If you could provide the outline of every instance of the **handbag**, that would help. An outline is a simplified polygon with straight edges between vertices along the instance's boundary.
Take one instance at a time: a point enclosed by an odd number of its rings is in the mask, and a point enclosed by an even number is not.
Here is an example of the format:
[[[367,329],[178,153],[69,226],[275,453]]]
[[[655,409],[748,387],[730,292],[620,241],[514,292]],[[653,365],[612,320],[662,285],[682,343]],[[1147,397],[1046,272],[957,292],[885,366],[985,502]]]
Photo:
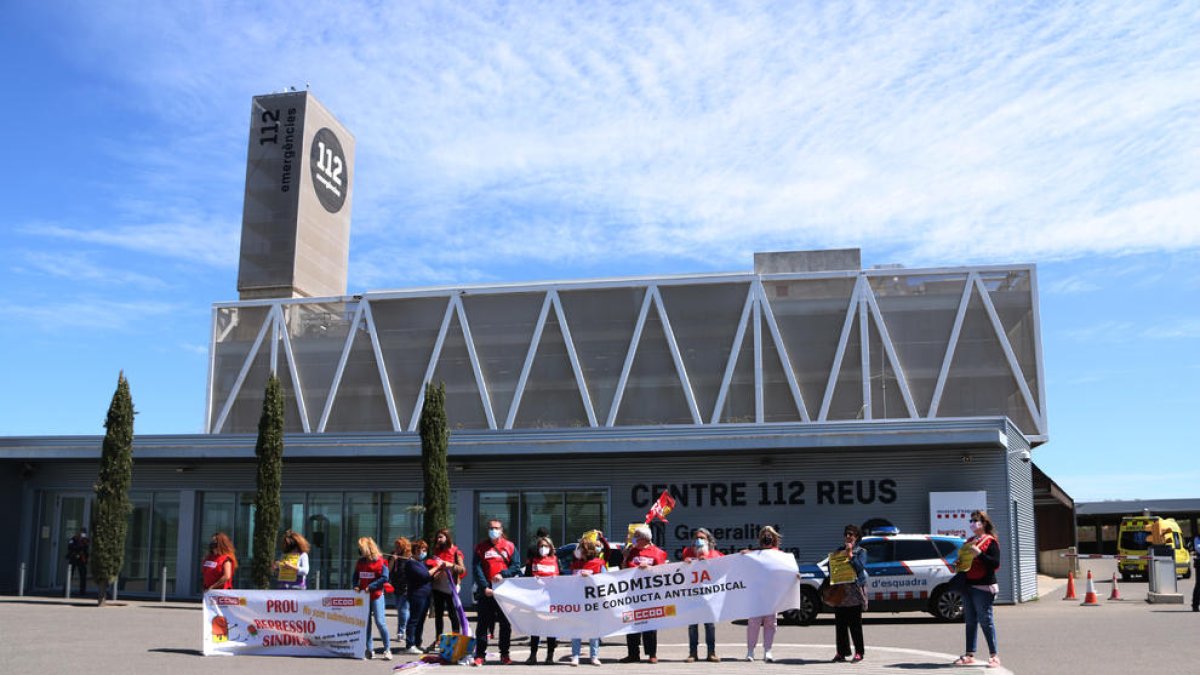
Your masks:
[[[827,577],[822,582],[819,588],[819,592],[823,602],[830,607],[835,607],[840,606],[845,599],[848,584],[831,585]]]
[[[966,572],[957,572],[947,583],[947,588],[951,590],[959,592],[961,594],[965,594],[968,586],[966,575]]]

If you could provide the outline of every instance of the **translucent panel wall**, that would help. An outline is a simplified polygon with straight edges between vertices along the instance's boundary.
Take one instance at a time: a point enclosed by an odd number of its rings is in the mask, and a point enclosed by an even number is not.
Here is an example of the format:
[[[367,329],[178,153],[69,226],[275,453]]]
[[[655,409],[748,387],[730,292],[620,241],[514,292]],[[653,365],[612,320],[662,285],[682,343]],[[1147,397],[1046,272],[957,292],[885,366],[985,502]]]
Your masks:
[[[1039,340],[1032,268],[960,270],[882,270],[853,274],[774,275],[571,284],[388,295],[351,301],[280,301],[274,305],[225,306],[215,312],[210,421],[214,432],[254,432],[266,378],[274,369],[285,391],[287,431],[413,431],[426,379],[445,383],[448,416],[453,429],[480,429],[767,423],[1008,416],[1027,435],[1043,435]]]

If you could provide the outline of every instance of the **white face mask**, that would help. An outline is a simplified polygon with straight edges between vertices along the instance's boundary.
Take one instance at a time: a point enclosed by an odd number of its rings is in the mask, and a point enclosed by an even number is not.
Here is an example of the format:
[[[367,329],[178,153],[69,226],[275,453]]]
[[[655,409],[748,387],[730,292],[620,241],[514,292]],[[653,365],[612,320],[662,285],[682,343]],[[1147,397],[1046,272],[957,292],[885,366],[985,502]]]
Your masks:
[[[549,555],[550,551],[549,547],[543,546],[539,548],[539,556],[545,557]]]
[[[708,543],[707,545],[707,540],[699,538],[694,541],[694,545],[693,545],[696,550],[703,550],[707,549]]]
[[[979,534],[983,529],[983,524],[978,521],[973,521],[969,523],[970,528],[973,532]]]
[[[494,541],[500,538],[501,534],[501,530],[498,528],[492,528],[488,530],[488,535],[490,539]]]

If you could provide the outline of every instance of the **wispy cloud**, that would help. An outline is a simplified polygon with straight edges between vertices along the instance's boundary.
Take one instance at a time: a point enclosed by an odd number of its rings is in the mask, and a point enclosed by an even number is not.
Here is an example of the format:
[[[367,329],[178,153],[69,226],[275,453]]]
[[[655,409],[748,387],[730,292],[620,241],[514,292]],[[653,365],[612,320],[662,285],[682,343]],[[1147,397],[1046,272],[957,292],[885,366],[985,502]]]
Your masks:
[[[183,308],[176,304],[152,301],[115,301],[102,298],[79,298],[64,302],[25,303],[0,302],[0,313],[9,318],[8,327],[23,329],[30,327],[46,332],[64,332],[75,329],[89,329],[119,331],[131,330],[137,325],[146,321],[170,315],[178,316]]]
[[[27,251],[20,257],[19,270],[31,272],[74,281],[81,284],[94,284],[118,286],[134,286],[144,289],[161,289],[167,286],[164,281],[156,277],[125,269],[116,268],[99,262],[95,256],[84,252],[60,250],[56,251]]]
[[[163,120],[190,122],[146,152],[153,168],[187,157],[173,172],[149,171],[139,179],[153,185],[193,180],[238,182],[249,95],[306,81],[357,135],[354,268],[373,285],[488,277],[497,259],[570,265],[596,256],[674,258],[708,267],[745,269],[752,250],[853,245],[910,264],[995,260],[1040,260],[1200,248],[1200,141],[1194,121],[1200,114],[1200,5],[1185,3],[979,4],[668,4],[636,8],[594,3],[343,3],[332,6],[286,3],[291,31],[278,31],[274,19],[285,4],[250,9],[199,4],[138,7],[90,5],[72,20],[80,55],[138,91],[140,104]],[[170,243],[198,234],[187,226],[146,225],[109,232],[64,226],[57,235],[229,265],[232,238],[204,253]],[[274,64],[271,83],[249,64]],[[421,264],[389,265],[398,253]]]
[[[176,222],[139,225],[121,225],[113,227],[69,227],[45,224],[26,226],[20,229],[24,234],[50,238],[104,245],[218,267],[227,268],[236,265],[238,249],[238,229],[228,224],[209,224]]]

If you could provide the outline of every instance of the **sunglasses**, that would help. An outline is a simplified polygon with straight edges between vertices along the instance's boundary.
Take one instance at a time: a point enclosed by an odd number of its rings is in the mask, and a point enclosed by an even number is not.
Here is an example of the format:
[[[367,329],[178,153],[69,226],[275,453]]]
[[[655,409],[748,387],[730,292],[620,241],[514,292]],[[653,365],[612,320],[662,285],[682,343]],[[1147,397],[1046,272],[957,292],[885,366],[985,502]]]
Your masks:
[[[973,518],[969,522],[973,523],[977,523],[982,522],[980,521],[982,520]]]

